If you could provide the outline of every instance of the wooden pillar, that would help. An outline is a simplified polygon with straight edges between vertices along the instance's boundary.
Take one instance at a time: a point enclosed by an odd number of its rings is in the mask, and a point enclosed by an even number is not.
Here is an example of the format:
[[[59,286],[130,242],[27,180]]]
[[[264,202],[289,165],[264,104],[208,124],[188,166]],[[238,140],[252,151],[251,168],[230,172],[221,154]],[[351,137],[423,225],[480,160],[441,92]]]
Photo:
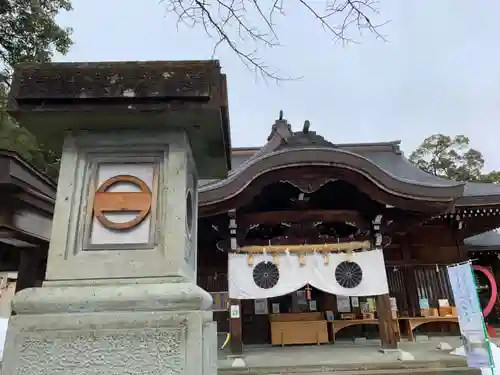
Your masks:
[[[33,287],[37,286],[40,278],[40,269],[46,255],[46,250],[39,247],[35,248],[24,248],[20,249],[20,259],[18,271],[18,276],[16,286],[16,293],[24,289]]]
[[[381,345],[381,349],[398,349],[398,336],[395,327],[395,323],[392,314],[390,299],[389,294],[385,294],[377,296],[376,301],[376,306],[378,317],[378,323],[380,335]]]
[[[394,319],[393,319],[389,294],[385,294],[377,296],[376,301],[376,306],[378,318],[378,323],[382,350],[398,349],[398,337],[395,325]],[[382,236],[380,232],[381,227],[382,215],[377,215],[372,224],[373,243],[375,248],[380,248],[382,244]]]
[[[463,223],[462,218],[457,214],[451,222],[453,234],[453,238],[457,251],[458,262],[468,261],[468,255],[467,251],[463,246],[463,236],[461,232],[463,228]]]
[[[408,308],[408,314],[413,317],[418,315],[419,308],[418,293],[415,279],[414,268],[411,264],[412,263],[411,244],[411,240],[409,236],[405,235],[402,239],[401,244],[402,258],[405,263],[404,272],[404,283]]]
[[[229,302],[229,321],[230,343],[230,350],[232,354],[243,354],[242,331],[241,306],[241,301],[232,299]],[[237,234],[236,211],[232,209],[229,213],[230,250],[234,252],[237,248]],[[227,274],[229,278],[229,275],[231,271],[229,268]]]
[[[500,256],[500,252],[496,252],[495,255],[494,259],[491,265],[492,271],[494,277],[496,282],[497,288],[498,289],[500,290],[500,260],[498,257],[499,254]]]

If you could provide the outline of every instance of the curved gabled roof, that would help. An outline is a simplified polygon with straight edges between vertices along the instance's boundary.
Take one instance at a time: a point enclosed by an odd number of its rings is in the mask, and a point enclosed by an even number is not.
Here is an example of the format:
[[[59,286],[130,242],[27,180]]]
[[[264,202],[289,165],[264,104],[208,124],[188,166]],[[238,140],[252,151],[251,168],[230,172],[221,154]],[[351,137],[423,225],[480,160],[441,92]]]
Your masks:
[[[333,167],[355,171],[389,194],[401,197],[419,200],[442,202],[452,202],[463,195],[464,183],[447,180],[426,173],[410,163],[403,155],[399,147],[400,141],[393,142],[362,144],[333,144],[315,133],[308,130],[292,133],[286,121],[280,120],[275,125],[266,145],[257,151],[230,173],[227,179],[212,182],[200,187],[199,194],[199,202],[201,206],[209,205],[229,199],[237,195],[242,191],[254,180],[266,173],[292,167]]]
[[[450,180],[427,173],[411,163],[400,150],[400,141],[373,143],[343,144],[333,144],[309,129],[309,123],[305,124],[303,131],[292,133],[291,126],[285,120],[279,119],[274,125],[267,143],[261,148],[255,148],[253,155],[238,163],[233,164],[236,168],[231,171],[227,179],[209,182],[201,186],[199,192],[199,205],[213,204],[236,195],[258,177],[270,171],[298,166],[327,166],[338,167],[357,171],[387,193],[412,199],[443,202],[455,201],[458,206],[500,204],[500,185],[485,183],[467,183]],[[246,148],[245,155],[252,154],[252,149]]]
[[[227,179],[220,180],[200,188],[200,195],[199,200],[201,205],[212,203],[229,198],[236,195],[258,177],[266,173],[285,168],[306,166],[335,167],[354,170],[370,180],[380,188],[391,194],[416,199],[436,201],[452,201],[461,196],[463,192],[463,184],[456,183],[452,184],[442,182],[436,178],[429,178],[425,180],[419,180],[415,179],[416,172],[412,170],[417,168],[408,163],[398,161],[398,156],[393,157],[396,163],[391,164],[389,158],[385,157],[385,165],[374,159],[374,153],[364,155],[336,147],[301,147],[299,148],[281,149],[250,159],[239,168],[231,173]],[[406,169],[400,164],[407,165]]]

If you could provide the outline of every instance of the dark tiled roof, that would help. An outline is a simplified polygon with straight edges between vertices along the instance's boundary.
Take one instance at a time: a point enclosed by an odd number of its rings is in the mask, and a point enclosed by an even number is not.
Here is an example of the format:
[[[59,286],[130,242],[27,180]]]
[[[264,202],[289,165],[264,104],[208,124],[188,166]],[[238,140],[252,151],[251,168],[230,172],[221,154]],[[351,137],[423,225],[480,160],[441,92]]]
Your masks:
[[[468,182],[465,187],[464,196],[475,196],[496,195],[500,195],[500,184],[486,183]]]
[[[464,183],[445,179],[437,177],[422,170],[410,163],[408,159],[402,154],[399,147],[400,141],[377,143],[353,144],[338,144],[334,145],[326,141],[319,144],[314,144],[308,145],[303,143],[304,137],[300,136],[296,141],[290,142],[290,144],[281,145],[278,150],[301,147],[312,147],[330,148],[349,152],[364,157],[377,166],[396,179],[402,181],[417,185],[437,187],[447,187],[464,185]],[[233,155],[233,159],[239,160],[232,165],[237,166],[233,171],[236,171],[240,167],[244,167],[247,163],[241,160],[241,155]],[[248,158],[244,161],[263,155],[260,151],[259,154]],[[208,184],[202,183],[201,186]],[[269,151],[274,153],[274,150]]]
[[[393,151],[370,151],[368,146],[365,152],[359,152],[353,151],[365,157],[397,179],[407,181],[418,185],[418,184],[434,186],[452,186],[463,185],[463,183],[445,179],[435,176],[424,171],[413,165],[398,149]],[[394,142],[395,145],[399,146],[399,142]],[[341,144],[338,148],[343,148]]]
[[[457,196],[454,192],[457,207],[463,207],[481,205],[500,204],[500,184],[482,183],[469,182],[465,183],[438,177],[424,171],[412,164],[404,155],[400,149],[400,141],[373,143],[333,144],[314,132],[309,130],[309,125],[307,121],[303,130],[298,132],[292,132],[290,124],[281,118],[273,126],[268,141],[263,147],[252,149],[248,147],[244,153],[233,150],[233,169],[230,174],[230,178],[261,159],[287,150],[303,148],[305,152],[309,151],[330,149],[339,155],[346,153],[360,157],[370,162],[373,167],[382,171],[393,179],[416,187],[420,186],[425,189],[439,189],[457,192],[463,190]],[[218,188],[222,181],[218,180],[200,180],[201,192]]]
[[[491,231],[485,232],[468,238],[464,240],[464,245],[469,251],[488,250],[500,250],[500,234],[496,229]]]

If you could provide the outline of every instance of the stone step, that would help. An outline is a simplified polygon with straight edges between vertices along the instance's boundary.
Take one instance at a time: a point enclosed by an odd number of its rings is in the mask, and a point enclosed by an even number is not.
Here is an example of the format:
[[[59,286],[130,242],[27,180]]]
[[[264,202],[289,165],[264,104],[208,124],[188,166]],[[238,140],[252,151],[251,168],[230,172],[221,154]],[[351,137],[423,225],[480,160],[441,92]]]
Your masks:
[[[410,375],[481,375],[481,371],[477,369],[473,369],[461,367],[450,367],[448,368],[426,368],[418,369],[414,368],[410,369],[406,368],[392,369],[368,370],[346,370],[346,371],[338,369],[333,371],[321,371],[321,375],[332,375],[341,373],[344,375],[389,375],[393,374]],[[301,375],[313,375],[317,373],[316,371],[294,372],[290,372],[278,370],[266,372],[254,371],[251,369],[246,369],[245,374],[248,375],[282,375],[286,374]],[[219,375],[240,375],[243,373],[239,370],[225,370],[219,371]]]
[[[252,366],[232,367],[223,367],[219,366],[218,375],[281,375],[285,374],[294,375],[326,375],[342,373],[344,375],[373,375],[392,374],[415,375],[432,375],[445,374],[464,375],[481,374],[481,370],[468,368],[463,358],[455,357],[447,360],[427,362],[425,361],[396,361],[372,363],[365,362],[351,363],[324,364],[295,366],[268,366],[256,367]]]

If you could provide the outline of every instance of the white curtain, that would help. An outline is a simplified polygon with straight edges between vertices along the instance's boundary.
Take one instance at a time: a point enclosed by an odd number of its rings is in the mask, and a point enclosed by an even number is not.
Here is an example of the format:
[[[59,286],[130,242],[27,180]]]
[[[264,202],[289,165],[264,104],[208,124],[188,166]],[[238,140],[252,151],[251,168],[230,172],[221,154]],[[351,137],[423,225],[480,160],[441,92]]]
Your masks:
[[[271,262],[266,265],[272,268],[273,261],[272,255],[254,255],[252,265],[248,265],[248,254],[229,254],[228,272],[229,290],[229,297],[233,299],[255,299],[276,297],[296,291],[308,284],[318,289],[331,294],[346,296],[374,296],[388,293],[388,286],[383,255],[383,251],[378,249],[369,251],[347,254],[328,254],[328,261],[326,265],[322,254],[311,254],[305,255],[305,264],[301,266],[298,254],[284,254],[279,256],[277,265],[279,276],[275,285],[268,285],[264,288],[257,285],[254,279],[254,269],[262,262]],[[338,265],[345,261],[355,263],[361,268],[362,274],[359,284],[347,287],[341,286],[334,275]]]

